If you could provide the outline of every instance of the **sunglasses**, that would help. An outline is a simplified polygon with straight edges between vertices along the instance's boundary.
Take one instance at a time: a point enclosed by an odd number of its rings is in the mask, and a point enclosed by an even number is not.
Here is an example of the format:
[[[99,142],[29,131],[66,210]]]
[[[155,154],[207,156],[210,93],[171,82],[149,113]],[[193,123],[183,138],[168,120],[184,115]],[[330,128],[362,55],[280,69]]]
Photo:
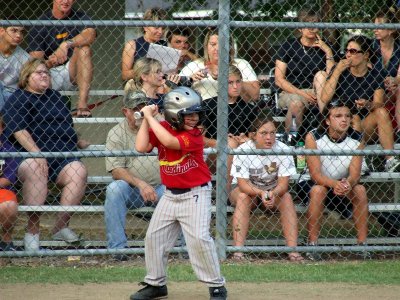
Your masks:
[[[339,107],[343,107],[347,106],[346,103],[345,103],[340,99],[334,99],[332,100],[328,103],[326,107],[327,107],[327,109],[335,108]]]
[[[351,55],[355,55],[361,53],[365,53],[362,51],[357,49],[351,48],[350,49],[346,49],[345,52],[351,54]]]

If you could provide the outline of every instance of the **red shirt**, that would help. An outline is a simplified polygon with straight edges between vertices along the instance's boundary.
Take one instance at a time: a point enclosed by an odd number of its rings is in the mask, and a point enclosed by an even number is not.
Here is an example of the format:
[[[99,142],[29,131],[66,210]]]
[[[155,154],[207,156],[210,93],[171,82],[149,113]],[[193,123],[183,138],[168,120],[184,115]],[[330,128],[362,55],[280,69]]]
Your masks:
[[[188,131],[184,130],[178,131],[173,129],[169,123],[165,121],[159,123],[170,132],[174,136],[178,139],[178,140],[182,149],[178,150],[169,149],[162,145],[151,129],[150,130],[150,137],[149,141],[154,147],[158,148],[158,153],[160,168],[161,181],[167,188],[192,188],[208,182],[211,180],[211,175],[207,165],[204,160],[203,154],[204,146],[203,137],[200,130],[196,128]]]

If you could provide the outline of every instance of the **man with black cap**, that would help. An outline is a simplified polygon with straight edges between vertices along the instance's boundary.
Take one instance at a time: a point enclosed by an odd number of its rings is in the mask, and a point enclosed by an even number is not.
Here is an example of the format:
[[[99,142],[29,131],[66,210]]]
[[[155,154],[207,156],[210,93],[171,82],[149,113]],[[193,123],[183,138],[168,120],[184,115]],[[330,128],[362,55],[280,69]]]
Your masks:
[[[124,157],[106,157],[106,170],[111,173],[114,180],[107,186],[105,205],[105,218],[108,248],[111,249],[122,249],[127,247],[127,238],[125,232],[126,215],[128,210],[148,206],[155,206],[157,202],[161,197],[164,191],[165,187],[161,184],[159,172],[159,166],[157,156],[128,156]],[[124,120],[109,131],[106,144],[106,149],[111,151],[130,150],[134,150],[137,133],[142,121],[134,119],[134,113],[141,110],[145,106],[148,101],[145,94],[141,91],[136,90],[127,93],[124,98],[122,111],[125,116]],[[124,261],[128,259],[128,256],[124,254],[115,254],[114,259]]]

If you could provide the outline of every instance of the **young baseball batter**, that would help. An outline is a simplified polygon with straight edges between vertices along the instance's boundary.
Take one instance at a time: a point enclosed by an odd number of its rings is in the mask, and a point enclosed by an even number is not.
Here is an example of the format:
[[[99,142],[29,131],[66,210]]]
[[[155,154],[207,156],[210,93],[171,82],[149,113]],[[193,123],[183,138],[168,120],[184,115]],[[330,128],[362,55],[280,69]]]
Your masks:
[[[140,152],[150,152],[154,147],[158,148],[160,167],[161,181],[166,186],[166,190],[155,210],[147,231],[145,242],[145,251],[147,274],[143,283],[144,287],[129,298],[133,300],[166,299],[168,294],[166,283],[166,268],[169,251],[174,245],[182,228],[186,241],[191,264],[199,280],[209,285],[210,300],[222,300],[227,299],[227,291],[224,285],[226,280],[221,276],[219,263],[213,239],[210,235],[211,203],[211,176],[203,157],[203,139],[201,130],[197,127],[201,122],[204,112],[201,96],[191,89],[186,87],[178,87],[164,96],[164,111],[165,121],[158,122],[154,117],[158,111],[158,107],[154,105],[145,106],[141,111],[144,119],[137,135],[136,150]]]

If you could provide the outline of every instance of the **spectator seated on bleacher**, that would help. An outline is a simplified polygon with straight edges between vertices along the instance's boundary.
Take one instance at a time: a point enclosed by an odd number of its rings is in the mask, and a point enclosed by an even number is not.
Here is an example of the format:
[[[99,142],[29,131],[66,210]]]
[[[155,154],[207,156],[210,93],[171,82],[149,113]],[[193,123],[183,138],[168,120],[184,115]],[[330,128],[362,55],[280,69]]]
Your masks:
[[[232,65],[229,67],[228,88],[228,114],[222,118],[227,118],[228,122],[228,146],[231,148],[236,148],[241,144],[248,140],[248,135],[251,124],[257,114],[257,106],[251,103],[248,103],[241,98],[242,83],[242,75],[239,69]],[[205,147],[209,147],[216,148],[217,142],[217,123],[218,117],[217,106],[219,100],[217,96],[204,101],[204,106],[207,108],[206,117],[203,123],[205,131],[204,132],[204,137]],[[212,173],[215,174],[216,170],[216,155],[211,153],[208,157],[207,162]],[[229,175],[233,157],[229,154],[228,159],[228,175]]]
[[[385,107],[389,112],[392,119],[392,125],[395,130],[395,134],[396,142],[400,142],[400,88],[399,90],[400,82],[400,43],[398,40],[398,34],[396,30],[392,29],[375,29],[374,32],[376,40],[373,44],[374,54],[377,58],[375,63],[380,64],[388,73],[385,79],[385,89],[387,100],[385,103]],[[392,9],[388,10],[382,10],[377,13],[375,17],[375,24],[396,24],[400,22]]]
[[[189,44],[190,30],[189,28],[173,27],[168,29],[166,36],[168,44],[168,46],[181,51],[181,56],[180,60],[178,64],[177,72],[180,72],[182,68],[186,66],[190,62],[198,59],[197,55],[196,55],[190,51],[191,45]]]
[[[32,57],[45,59],[47,68],[51,70],[52,84],[52,89],[57,90],[72,90],[77,84],[79,91],[79,97],[77,105],[77,117],[90,117],[91,113],[88,107],[88,100],[89,92],[93,76],[93,69],[91,45],[93,44],[96,38],[96,32],[94,28],[82,26],[60,26],[33,26],[29,33],[29,50]],[[41,20],[91,20],[83,11],[74,10],[72,7],[74,1],[69,1],[61,2],[57,0],[53,0],[52,10],[47,12],[38,19]]]
[[[393,129],[390,116],[384,105],[385,98],[384,91],[384,80],[388,73],[377,65],[371,67],[370,60],[372,53],[371,49],[372,43],[369,38],[360,35],[351,37],[346,44],[346,58],[339,61],[327,79],[321,94],[321,100],[323,105],[327,105],[333,98],[342,99],[350,109],[353,115],[352,125],[355,130],[362,132],[366,143],[374,142],[378,139],[383,149],[391,151],[394,147]],[[386,156],[386,163],[385,167],[387,172],[398,172],[400,169],[400,161],[396,158],[392,156]]]
[[[318,28],[299,28],[300,36],[299,38],[289,40],[283,43],[278,51],[275,66],[275,83],[282,91],[279,96],[278,105],[281,108],[287,108],[287,112],[285,122],[285,132],[289,133],[292,122],[292,118],[294,118],[298,129],[302,126],[304,114],[306,109],[312,110],[313,108],[322,110],[318,102],[322,87],[320,81],[324,82],[325,78],[335,64],[333,51],[329,45],[320,37]],[[298,12],[298,18],[300,22],[320,22],[320,17],[317,12],[307,8],[306,7]]]
[[[19,152],[70,152],[77,151],[77,135],[74,129],[71,114],[60,93],[50,88],[50,74],[44,60],[34,59],[27,62],[22,68],[18,85],[19,89],[14,92],[6,103],[3,110],[5,126],[4,134]],[[22,183],[22,194],[26,205],[43,205],[46,200],[48,189],[48,179],[54,182],[62,189],[61,194],[60,205],[68,206],[79,205],[84,194],[86,186],[87,174],[86,168],[78,158],[27,158],[19,164],[18,173],[19,179]],[[53,231],[53,239],[73,243],[80,240],[77,234],[72,231],[68,226],[71,216],[70,212],[59,212]],[[25,250],[39,250],[39,212],[29,212],[27,230],[24,240]]]
[[[368,230],[368,201],[365,187],[359,183],[360,176],[363,157],[359,156],[328,155],[314,156],[309,155],[307,159],[309,174],[303,176],[311,180],[303,183],[299,186],[302,188],[309,186],[308,190],[303,190],[304,196],[309,196],[309,205],[307,214],[308,224],[308,243],[311,247],[317,245],[320,228],[321,218],[323,213],[325,201],[339,205],[349,200],[353,207],[353,217],[357,233],[357,244],[363,244],[366,242]],[[323,112],[324,118],[319,128],[313,130],[306,135],[306,149],[327,150],[352,150],[363,149],[364,145],[361,134],[350,128],[352,117],[349,107],[344,103],[340,101],[331,101]],[[311,251],[308,256],[312,259],[320,259],[320,254]]]
[[[29,54],[19,46],[23,41],[26,32],[24,27],[14,26],[7,27],[0,27],[0,99],[0,112],[4,106],[4,104],[12,93],[16,90],[20,71],[24,63],[29,60]],[[16,19],[12,16],[8,16],[7,19]]]
[[[114,181],[107,186],[104,214],[106,227],[108,249],[122,249],[128,247],[127,242],[127,238],[125,232],[126,216],[128,209],[135,209],[147,206],[155,206],[157,202],[161,197],[165,189],[160,180],[158,158],[155,156],[131,156],[127,157],[106,157],[106,170],[111,173]],[[140,91],[134,91],[127,94],[124,98],[122,111],[125,117],[123,121],[110,130],[107,137],[106,149],[111,151],[130,150],[135,149],[135,142],[138,130],[142,120],[134,120],[134,112],[138,112],[147,104],[148,100],[145,94]],[[115,254],[114,259],[122,261],[127,260],[128,256],[124,254]]]
[[[163,89],[165,81],[161,63],[158,60],[144,57],[136,61],[133,68],[134,73],[134,77],[126,83],[125,87],[125,91],[126,95],[129,91],[141,90],[140,91],[144,92],[148,100],[148,105],[153,104],[158,105],[161,113],[163,109],[163,95],[158,92]],[[175,75],[175,80],[178,76]]]
[[[127,81],[133,79],[138,75],[135,72],[134,65],[137,60],[146,56],[148,52],[150,43],[155,43],[163,46],[167,46],[167,41],[162,40],[164,32],[164,27],[159,26],[157,27],[151,26],[143,27],[143,34],[144,35],[134,40],[130,40],[125,44],[122,55],[122,80]],[[160,8],[156,7],[147,10],[144,14],[143,20],[151,20],[156,21],[165,20],[167,17],[167,12]]]
[[[14,251],[15,249],[12,239],[12,234],[15,223],[17,219],[18,209],[18,202],[13,186],[15,184],[18,166],[20,161],[15,158],[6,158],[4,159],[0,159],[0,229],[2,233],[0,235],[0,251]],[[0,115],[0,152],[15,152],[15,150],[8,140],[4,138],[3,131],[3,121]]]
[[[218,95],[218,31],[215,29],[210,29],[210,31],[206,34],[204,44],[204,58],[198,59],[186,65],[178,75],[185,76],[189,76],[192,78],[193,82],[192,88],[199,92],[205,101]],[[257,76],[249,63],[245,59],[234,58],[233,41],[231,37],[230,63],[239,69],[243,77],[241,97],[246,101],[258,101],[260,93],[260,85]]]
[[[281,215],[281,222],[287,247],[297,247],[298,229],[298,222],[294,204],[291,196],[289,192],[289,184],[290,176],[296,174],[296,170],[292,156],[278,155],[250,155],[234,155],[233,163],[231,174],[237,181],[237,186],[230,194],[229,198],[231,203],[235,208],[232,220],[232,226],[234,242],[234,246],[244,246],[249,227],[250,217],[251,210],[260,205],[266,209],[278,209]],[[271,149],[277,152],[284,150],[289,150],[288,146],[281,142],[276,140],[276,134],[277,130],[271,115],[261,112],[258,117],[254,120],[250,129],[251,133],[251,139],[237,148],[242,150],[261,149]],[[298,252],[290,252],[287,257],[291,261],[302,261],[303,257]],[[244,257],[242,252],[235,252],[233,258],[241,260]]]

